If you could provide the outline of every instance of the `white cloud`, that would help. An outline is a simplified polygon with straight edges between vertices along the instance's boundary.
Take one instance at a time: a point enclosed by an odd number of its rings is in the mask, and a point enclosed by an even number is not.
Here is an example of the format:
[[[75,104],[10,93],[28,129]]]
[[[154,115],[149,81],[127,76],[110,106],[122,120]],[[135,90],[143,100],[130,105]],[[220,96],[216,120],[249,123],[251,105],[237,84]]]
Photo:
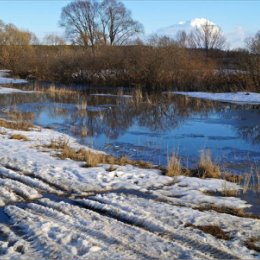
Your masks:
[[[243,27],[239,26],[238,26],[231,31],[226,33],[225,35],[229,43],[231,48],[238,48],[245,47],[245,41],[248,36],[250,36],[250,35]]]
[[[204,24],[207,23],[214,25],[218,28],[216,24],[212,21],[209,20],[205,18],[196,18],[186,21],[181,21],[173,25],[168,27],[162,28],[156,31],[156,34],[161,35],[166,35],[173,38],[175,37],[178,31],[182,31],[183,30],[187,32],[188,33],[192,31],[195,27],[199,27]],[[232,30],[228,32],[223,31],[224,34],[227,40],[228,46],[231,49],[237,48],[244,47],[244,43],[246,38],[251,35],[242,27],[241,26],[237,26]]]

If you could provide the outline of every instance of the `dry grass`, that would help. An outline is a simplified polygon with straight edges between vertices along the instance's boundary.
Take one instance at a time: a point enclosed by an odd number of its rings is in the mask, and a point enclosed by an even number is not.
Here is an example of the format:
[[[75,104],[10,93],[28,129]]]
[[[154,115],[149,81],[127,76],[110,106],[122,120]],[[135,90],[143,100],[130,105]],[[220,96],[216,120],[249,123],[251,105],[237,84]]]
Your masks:
[[[231,173],[225,172],[223,176],[223,179],[227,181],[239,184],[243,181],[244,177],[240,175],[235,175]]]
[[[82,161],[86,163],[85,166],[88,167],[95,167],[100,164],[122,165],[126,165],[128,164],[144,168],[153,168],[152,164],[147,162],[141,161],[130,160],[125,156],[118,158],[106,154],[95,152],[81,148],[77,150],[71,147],[68,140],[63,138],[60,138],[56,140],[52,140],[49,145],[45,145],[44,147],[54,150],[58,150],[59,152],[58,157],[62,159],[69,159],[77,161]]]
[[[3,120],[4,119],[0,119],[0,127],[1,127],[17,130],[29,131],[33,126],[33,124],[29,122],[19,121],[18,122]]]
[[[232,185],[229,182],[225,181],[224,181],[222,185],[222,187],[221,196],[228,197],[235,197],[239,196],[240,192],[240,190],[238,189],[233,189]]]
[[[243,185],[243,191],[244,195],[248,190],[250,190],[254,192],[260,192],[260,171],[258,167],[257,166],[253,166],[255,167],[252,167],[250,173],[245,175]]]
[[[83,137],[87,137],[88,133],[88,131],[87,127],[82,127],[80,130],[80,136]]]
[[[133,94],[133,100],[138,104],[142,102],[143,98],[143,96],[142,89],[137,87],[137,88],[134,89]]]
[[[223,207],[212,205],[203,205],[201,206],[193,207],[193,209],[196,209],[200,211],[208,211],[212,210],[217,212],[220,213],[224,213],[229,214],[231,215],[245,218],[260,219],[260,216],[255,215],[250,213],[246,213],[243,208],[235,208]]]
[[[173,154],[168,160],[167,168],[166,173],[166,175],[171,177],[178,176],[182,174],[182,170],[180,160],[177,156]]]
[[[35,118],[35,114],[32,112],[22,112],[14,110],[12,111],[7,112],[7,116],[12,120],[23,121],[33,121]]]
[[[54,85],[53,85],[43,91],[47,92],[46,93],[51,95],[52,96],[66,96],[71,94],[75,94],[76,92],[77,91],[67,88],[61,88],[57,87]]]
[[[54,150],[60,150],[64,149],[68,146],[69,142],[69,140],[65,138],[61,137],[57,139],[52,139],[48,145],[44,145],[44,147]]]
[[[200,158],[198,169],[199,176],[203,178],[220,178],[221,176],[220,167],[212,162],[211,155],[210,151],[208,150],[204,150],[206,151],[202,151]]]
[[[29,139],[25,136],[21,134],[13,134],[8,138],[11,139],[20,140],[25,141],[29,141]]]
[[[230,240],[230,235],[226,232],[223,231],[219,226],[213,225],[204,225],[206,226],[199,225],[199,226],[191,224],[186,224],[185,227],[190,227],[201,230],[202,231],[205,233],[210,234],[215,237],[219,239],[228,240]]]
[[[77,104],[76,105],[77,109],[80,110],[86,110],[87,106],[87,100],[85,100],[87,99],[83,100]]]
[[[118,168],[114,165],[112,165],[106,170],[110,172],[117,170],[116,169]]]
[[[255,251],[260,252],[260,238],[253,237],[251,238],[246,241],[245,240],[245,244],[247,248]]]

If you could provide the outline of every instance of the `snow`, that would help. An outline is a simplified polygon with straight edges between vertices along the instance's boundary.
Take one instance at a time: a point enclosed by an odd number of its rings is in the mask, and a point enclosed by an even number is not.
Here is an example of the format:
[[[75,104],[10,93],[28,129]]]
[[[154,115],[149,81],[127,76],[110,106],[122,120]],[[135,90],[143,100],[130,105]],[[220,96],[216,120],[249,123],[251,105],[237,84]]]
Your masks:
[[[8,76],[11,71],[9,70],[0,70],[0,84],[24,84],[29,83],[25,80],[21,79],[17,79],[6,77],[7,76]]]
[[[10,88],[0,87],[0,94],[6,94],[21,93],[33,93],[33,91],[26,91],[13,88]],[[1,78],[0,80],[1,82]]]
[[[4,245],[4,256],[9,257],[19,256],[17,249],[18,245],[22,245],[24,253],[32,259],[66,258],[75,259],[138,259],[161,258],[168,259],[174,256],[178,258],[221,258],[236,257],[253,258],[260,255],[255,252],[246,248],[244,243],[248,238],[260,236],[260,220],[238,217],[212,211],[200,211],[195,208],[202,205],[212,205],[236,208],[243,208],[251,206],[239,198],[215,196],[208,195],[208,192],[222,191],[227,187],[233,190],[240,189],[239,185],[218,179],[201,179],[182,176],[174,178],[163,176],[159,170],[143,169],[129,165],[123,166],[115,166],[115,171],[108,171],[109,165],[99,165],[93,168],[82,168],[82,163],[70,160],[61,160],[54,156],[54,151],[41,147],[53,139],[66,138],[72,147],[82,147],[73,138],[50,129],[36,128],[27,132],[0,128],[0,188],[1,204],[10,220],[23,236],[16,235],[14,244],[7,245],[13,229],[8,231],[8,226],[0,224],[0,228],[5,228],[7,233],[7,241]],[[202,225],[217,225],[232,235],[232,240],[221,240],[191,227],[186,227],[185,224]],[[27,137],[29,141],[12,140],[8,138],[15,133],[19,133]]]
[[[219,179],[202,179],[183,176],[179,176],[174,178],[165,176],[158,169],[143,169],[129,165],[121,166],[115,165],[113,171],[109,171],[110,165],[101,164],[91,168],[82,167],[82,162],[58,159],[56,152],[43,146],[54,140],[60,139],[67,140],[70,146],[76,149],[91,149],[79,144],[74,138],[50,129],[36,127],[28,131],[13,130],[0,127],[0,259],[148,259],[170,259],[174,258],[187,259],[226,259],[241,258],[245,259],[260,258],[260,254],[247,248],[245,242],[251,238],[260,238],[260,220],[256,219],[239,217],[208,210],[203,211],[197,210],[199,206],[213,206],[241,209],[251,206],[246,202],[237,197],[213,196],[214,192],[221,192],[227,189],[234,190],[242,189],[239,185]],[[217,225],[231,236],[230,240],[217,239],[213,236],[190,226],[191,225]],[[13,140],[9,137],[17,132],[27,137],[28,141]]]
[[[101,93],[97,94],[91,94],[91,96],[95,96],[106,97],[112,97],[110,98],[117,97],[115,98],[119,97],[126,98],[131,98],[134,96],[130,95],[118,95],[106,93]]]
[[[204,99],[231,103],[246,104],[260,104],[260,93],[250,92],[244,92],[220,93],[200,92],[164,92],[165,94],[176,95],[183,95],[191,97]]]

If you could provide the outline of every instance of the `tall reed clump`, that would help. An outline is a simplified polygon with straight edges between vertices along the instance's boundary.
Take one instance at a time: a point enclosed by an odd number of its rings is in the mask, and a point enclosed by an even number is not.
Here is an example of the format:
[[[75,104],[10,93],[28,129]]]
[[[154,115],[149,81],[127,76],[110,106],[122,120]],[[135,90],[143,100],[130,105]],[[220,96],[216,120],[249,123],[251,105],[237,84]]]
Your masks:
[[[69,88],[56,87],[55,85],[51,85],[50,87],[44,90],[45,92],[51,96],[56,96],[56,95],[60,96],[64,96],[71,95],[76,93],[76,91]]]
[[[250,173],[245,175],[243,185],[243,191],[244,195],[248,190],[250,190],[254,192],[260,192],[260,171],[258,167],[257,166],[253,167],[255,166],[251,167]]]
[[[4,119],[0,119],[0,127],[1,127],[17,130],[29,131],[33,126],[34,125],[29,122],[17,121],[18,122],[3,120]]]
[[[200,177],[205,178],[220,178],[221,176],[221,174],[220,167],[212,162],[210,150],[203,150],[201,154],[199,163],[198,168],[198,172]]]
[[[168,161],[166,175],[172,177],[181,175],[182,171],[180,160],[174,153],[169,159],[168,157]]]

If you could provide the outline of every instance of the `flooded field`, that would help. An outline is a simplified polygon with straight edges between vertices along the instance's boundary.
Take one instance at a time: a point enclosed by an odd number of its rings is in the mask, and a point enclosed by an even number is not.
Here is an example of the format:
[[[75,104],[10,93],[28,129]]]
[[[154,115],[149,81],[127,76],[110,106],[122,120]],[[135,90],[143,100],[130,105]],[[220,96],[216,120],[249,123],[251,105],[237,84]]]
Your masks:
[[[162,94],[158,95],[124,89],[116,90],[109,88],[96,90],[90,89],[83,92],[77,92],[67,95],[63,95],[59,93],[11,94],[0,97],[1,111],[1,116],[11,119],[18,116],[22,119],[30,120],[37,125],[51,128],[77,137],[79,142],[117,156],[125,155],[133,159],[139,159],[149,161],[157,165],[166,165],[168,157],[174,153],[181,157],[184,166],[193,167],[198,161],[201,151],[207,149],[211,151],[214,161],[220,164],[223,169],[239,173],[249,173],[251,168],[259,164],[260,158],[260,106],[254,105],[241,105],[209,101],[181,96],[169,96]]]

